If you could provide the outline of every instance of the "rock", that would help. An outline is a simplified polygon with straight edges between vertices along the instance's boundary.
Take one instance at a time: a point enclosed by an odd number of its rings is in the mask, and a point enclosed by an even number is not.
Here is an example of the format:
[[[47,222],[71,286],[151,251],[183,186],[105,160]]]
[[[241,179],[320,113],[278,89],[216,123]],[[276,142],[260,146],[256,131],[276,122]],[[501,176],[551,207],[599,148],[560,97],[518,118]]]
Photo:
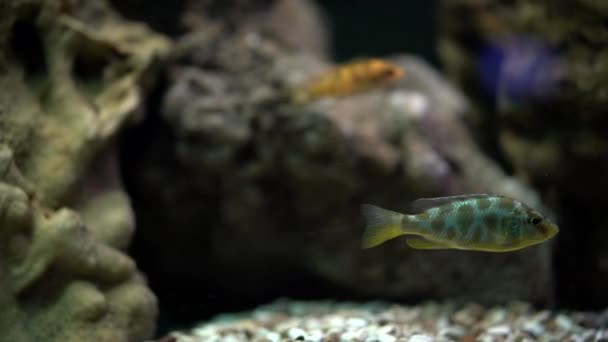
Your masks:
[[[150,280],[158,283],[159,295],[169,305],[208,294],[209,279],[214,279],[213,291],[241,303],[288,289],[306,294],[312,281],[326,292],[387,298],[454,298],[459,301],[500,302],[518,298],[542,302],[551,294],[549,247],[544,245],[513,253],[491,254],[448,251],[429,252],[412,250],[400,238],[369,251],[360,251],[362,223],[359,205],[368,202],[406,212],[410,201],[419,197],[477,192],[495,192],[516,197],[535,207],[541,206],[537,193],[508,175],[475,144],[462,120],[467,107],[462,95],[426,63],[408,55],[394,60],[408,69],[404,84],[348,98],[316,102],[306,106],[295,105],[284,98],[291,87],[333,66],[327,60],[285,46],[252,25],[226,28],[212,19],[219,27],[195,27],[177,42],[168,87],[159,118],[131,134],[124,143],[134,149],[125,156],[125,170],[139,225],[146,227],[145,234],[137,235],[134,250]]]
[[[325,58],[329,56],[330,49],[329,42],[331,37],[328,28],[328,19],[315,2],[308,1],[275,0],[246,2],[228,0],[219,5],[213,1],[203,0],[188,0],[182,15],[182,22],[186,27],[193,28],[216,25],[236,25],[242,30],[259,32],[264,35],[271,36],[283,45],[295,49],[309,52]],[[214,12],[215,16],[207,15]]]
[[[556,259],[556,284],[568,284],[558,288],[557,299],[561,305],[602,309],[599,304],[608,301],[608,269],[604,261],[608,234],[604,228],[606,223],[603,213],[608,209],[606,201],[596,200],[603,195],[597,182],[608,170],[608,142],[606,108],[608,104],[608,64],[606,60],[608,37],[605,26],[606,4],[598,1],[578,0],[557,5],[551,0],[536,1],[522,0],[509,2],[498,0],[480,1],[457,0],[442,2],[440,8],[440,53],[449,76],[472,99],[470,120],[480,133],[478,139],[500,156],[518,177],[535,186],[546,201],[550,203],[560,228],[558,253]]]
[[[140,103],[141,80],[156,59],[167,52],[169,42],[140,25],[120,20],[103,2],[41,1],[3,1],[0,23],[0,155],[0,266],[0,336],[7,341],[142,341],[154,333],[157,310],[156,299],[132,260],[124,253],[129,244],[134,227],[130,203],[120,184],[114,144],[115,135]]]

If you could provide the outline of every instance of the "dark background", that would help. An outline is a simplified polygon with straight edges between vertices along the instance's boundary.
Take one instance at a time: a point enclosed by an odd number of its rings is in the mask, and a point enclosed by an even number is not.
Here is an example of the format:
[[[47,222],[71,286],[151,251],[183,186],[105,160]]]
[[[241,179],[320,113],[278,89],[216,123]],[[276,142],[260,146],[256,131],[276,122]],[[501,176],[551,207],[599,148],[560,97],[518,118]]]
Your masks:
[[[369,55],[374,56],[390,55],[396,53],[409,53],[421,56],[432,63],[438,66],[438,59],[435,49],[435,36],[436,32],[435,17],[436,1],[416,0],[412,1],[388,0],[373,2],[377,5],[370,5],[369,1],[362,0],[354,1],[340,1],[320,0],[317,1],[330,17],[330,27],[334,36],[333,47],[333,55],[337,61],[344,61],[354,57]]]
[[[435,20],[436,0],[388,0],[376,1],[372,4],[366,0],[317,0],[316,2],[329,17],[329,25],[333,35],[332,53],[336,61],[344,61],[354,57],[367,56],[379,56],[397,53],[410,53],[420,55],[435,65],[439,63],[435,48],[435,39],[436,29]],[[173,1],[160,1],[154,6],[150,6],[150,1],[142,0],[121,1],[113,0],[111,5],[125,16],[131,19],[145,21],[154,29],[172,36],[180,34],[179,21],[179,16],[185,5],[185,0]]]

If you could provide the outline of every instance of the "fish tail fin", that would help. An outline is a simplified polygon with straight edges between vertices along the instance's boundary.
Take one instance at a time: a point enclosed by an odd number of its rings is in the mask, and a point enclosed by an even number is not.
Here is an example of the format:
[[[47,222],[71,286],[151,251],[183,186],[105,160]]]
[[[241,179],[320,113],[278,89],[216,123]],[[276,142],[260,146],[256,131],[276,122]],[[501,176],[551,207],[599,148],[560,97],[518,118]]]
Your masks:
[[[365,249],[377,246],[404,233],[401,228],[401,224],[402,214],[384,209],[368,204],[361,205],[361,210],[366,222],[366,227],[362,239],[362,248]]]

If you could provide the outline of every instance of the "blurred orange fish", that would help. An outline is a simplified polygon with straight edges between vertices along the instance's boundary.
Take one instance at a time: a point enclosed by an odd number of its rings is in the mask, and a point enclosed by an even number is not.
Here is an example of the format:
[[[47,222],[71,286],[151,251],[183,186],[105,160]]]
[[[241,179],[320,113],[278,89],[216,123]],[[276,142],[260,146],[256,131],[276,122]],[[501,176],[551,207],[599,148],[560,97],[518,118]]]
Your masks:
[[[403,77],[404,71],[400,66],[381,59],[373,58],[375,59],[360,60],[345,64],[319,76],[311,82],[303,86],[296,88],[293,94],[294,101],[298,103],[304,103],[316,100],[325,97],[337,97],[346,96],[365,91],[390,84],[399,80]]]

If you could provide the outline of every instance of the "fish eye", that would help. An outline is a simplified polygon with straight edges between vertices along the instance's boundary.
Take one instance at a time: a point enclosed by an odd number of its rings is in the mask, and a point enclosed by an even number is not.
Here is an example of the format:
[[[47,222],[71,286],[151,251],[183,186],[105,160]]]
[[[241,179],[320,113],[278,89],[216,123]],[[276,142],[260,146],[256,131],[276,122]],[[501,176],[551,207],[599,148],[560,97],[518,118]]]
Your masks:
[[[529,222],[534,225],[537,225],[541,223],[541,219],[537,217],[533,217],[529,219]]]

